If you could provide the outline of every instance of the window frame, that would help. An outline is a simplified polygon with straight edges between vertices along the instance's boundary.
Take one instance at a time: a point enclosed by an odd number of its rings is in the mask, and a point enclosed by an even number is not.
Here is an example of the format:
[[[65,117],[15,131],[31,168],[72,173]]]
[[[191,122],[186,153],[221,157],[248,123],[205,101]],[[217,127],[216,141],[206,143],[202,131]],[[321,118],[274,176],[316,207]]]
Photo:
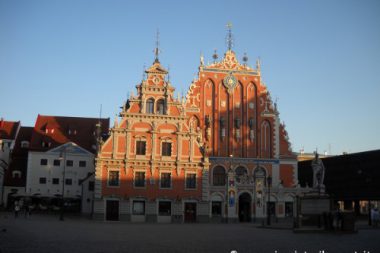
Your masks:
[[[133,184],[134,188],[146,188],[146,171],[142,171],[138,170],[139,171],[135,171],[134,174],[134,180]],[[138,173],[142,173],[144,174],[143,185],[144,186],[136,185],[137,182],[139,182],[141,181],[138,181],[137,174]]]
[[[58,178],[52,178],[52,184],[55,185],[59,185],[60,183],[60,179]],[[57,181],[59,182],[56,182]]]
[[[120,171],[118,170],[109,170],[107,176],[107,185],[108,187],[112,187],[116,188],[120,187]],[[117,184],[113,185],[115,184],[111,184],[109,183],[114,181],[110,181],[110,174],[113,173],[117,173]]]
[[[74,165],[74,161],[72,160],[66,160],[66,166],[69,167],[73,167]]]
[[[172,214],[172,207],[173,209],[172,201],[168,200],[159,200],[158,203],[158,211],[157,209],[158,216],[171,216]],[[169,209],[166,209],[170,212],[167,212],[161,209],[161,204],[164,204],[162,203],[168,204],[169,202]]]
[[[135,145],[136,155],[145,156],[146,154],[146,144],[147,144],[146,140],[142,139],[137,139],[135,143]],[[139,144],[142,144],[140,143],[144,143],[143,147],[143,151],[144,152],[140,153],[141,150]]]
[[[145,104],[146,106],[145,105],[146,109],[145,107],[145,113],[150,114],[154,114],[154,108],[155,102],[154,98],[150,97],[152,98],[149,98],[147,99]]]
[[[162,189],[172,189],[172,173],[168,171],[162,171],[164,172],[160,172],[159,188]],[[163,175],[165,174],[169,174],[169,187],[163,186],[164,181],[163,180]]]
[[[133,200],[132,201],[132,207],[131,205],[132,210],[131,210],[132,215],[145,215],[146,213],[146,204],[145,202],[147,201],[143,200],[135,199]],[[143,203],[143,211],[141,212],[136,212],[134,207],[135,205],[135,203]]]
[[[197,173],[195,172],[186,172],[185,175],[185,189],[188,190],[196,190],[197,188]],[[190,175],[195,176],[194,181],[194,187],[188,187],[188,181],[189,177],[188,176]]]
[[[157,100],[156,103],[156,114],[163,115],[167,114],[166,113],[165,103],[165,99],[161,98]]]
[[[48,164],[48,159],[43,158],[41,159],[40,160],[40,165],[43,166],[47,166]]]
[[[219,165],[217,166],[215,166],[212,170],[212,186],[214,186],[221,187],[226,186],[227,180],[227,174],[225,168]],[[221,173],[216,175],[220,176],[218,178],[218,180],[214,180],[218,177],[215,177],[215,169],[216,169],[220,168],[223,170],[224,174],[223,179],[224,184],[216,184],[217,181],[218,183],[223,180],[220,179],[222,178]]]
[[[65,185],[73,185],[73,179],[71,178],[65,178]]]
[[[47,182],[47,178],[45,177],[39,177],[39,184],[45,184],[46,186]]]
[[[83,168],[86,167],[87,167],[87,161],[83,160],[80,160],[79,163],[79,167]]]
[[[172,142],[167,140],[163,140],[161,143],[161,156],[164,157],[171,157],[172,155]],[[164,145],[167,146],[165,145],[170,145],[170,153],[168,154],[166,154],[166,149],[164,149]]]

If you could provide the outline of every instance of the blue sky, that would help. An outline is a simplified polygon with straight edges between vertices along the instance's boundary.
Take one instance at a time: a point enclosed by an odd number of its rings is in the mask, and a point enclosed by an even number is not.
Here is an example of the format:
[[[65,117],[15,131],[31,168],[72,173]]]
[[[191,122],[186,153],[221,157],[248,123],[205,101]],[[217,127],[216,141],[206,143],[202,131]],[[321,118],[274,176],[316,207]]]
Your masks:
[[[249,58],[249,64],[253,66],[257,57],[262,59],[262,76],[273,98],[277,98],[281,120],[285,122],[294,151],[298,151],[302,148],[310,152],[318,148],[318,152],[329,151],[339,155],[342,151],[355,152],[380,148],[380,30],[380,1],[321,0],[317,1],[292,0],[284,1],[172,1],[168,0],[154,1],[69,1],[0,1],[0,116],[8,120],[21,120],[23,125],[32,126],[38,114],[68,116],[98,117],[100,104],[102,104],[102,116],[113,118],[128,95],[141,80],[144,65],[148,66],[153,63],[156,31],[160,30],[161,63],[170,69],[171,82],[179,92],[185,94],[198,69],[200,52],[204,54],[206,62],[210,60],[215,47],[221,57],[226,50],[226,23],[232,22],[235,42],[234,49],[240,59],[246,51]]]

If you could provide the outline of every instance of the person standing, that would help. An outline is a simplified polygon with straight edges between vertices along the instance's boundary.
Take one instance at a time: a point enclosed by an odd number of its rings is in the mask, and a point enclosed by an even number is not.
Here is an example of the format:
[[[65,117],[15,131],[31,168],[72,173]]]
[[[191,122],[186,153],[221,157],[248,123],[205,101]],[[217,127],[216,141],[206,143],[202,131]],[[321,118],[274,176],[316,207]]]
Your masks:
[[[18,214],[20,210],[19,202],[17,201],[15,201],[14,206],[15,218],[18,218]]]

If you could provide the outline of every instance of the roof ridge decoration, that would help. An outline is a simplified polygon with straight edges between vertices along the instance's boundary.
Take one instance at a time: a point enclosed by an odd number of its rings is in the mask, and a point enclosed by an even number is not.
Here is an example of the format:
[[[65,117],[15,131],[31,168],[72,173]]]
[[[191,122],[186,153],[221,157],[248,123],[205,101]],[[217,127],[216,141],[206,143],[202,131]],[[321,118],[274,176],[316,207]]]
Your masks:
[[[241,64],[237,59],[235,52],[231,50],[228,50],[224,55],[224,57],[220,62],[215,62],[203,68],[204,71],[219,71],[217,70],[224,72],[248,72],[257,76],[259,72],[253,69],[246,64]]]

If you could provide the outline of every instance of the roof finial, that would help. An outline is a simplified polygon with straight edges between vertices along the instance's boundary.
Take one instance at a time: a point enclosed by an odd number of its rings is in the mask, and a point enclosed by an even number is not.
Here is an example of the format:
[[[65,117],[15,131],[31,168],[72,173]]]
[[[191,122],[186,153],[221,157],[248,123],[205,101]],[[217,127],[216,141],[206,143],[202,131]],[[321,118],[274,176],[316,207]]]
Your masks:
[[[228,48],[229,51],[232,50],[233,44],[232,28],[232,23],[230,22],[226,25],[228,32],[228,33],[226,37],[226,41]]]
[[[243,58],[242,58],[245,65],[246,65],[248,61],[248,57],[246,52],[245,51]]]
[[[161,51],[159,48],[159,29],[157,29],[156,38],[156,47],[154,51],[155,57],[155,62],[159,62],[159,61],[158,57]]]
[[[213,53],[212,57],[214,60],[214,64],[218,58],[217,50],[215,48],[214,50],[214,55]]]

